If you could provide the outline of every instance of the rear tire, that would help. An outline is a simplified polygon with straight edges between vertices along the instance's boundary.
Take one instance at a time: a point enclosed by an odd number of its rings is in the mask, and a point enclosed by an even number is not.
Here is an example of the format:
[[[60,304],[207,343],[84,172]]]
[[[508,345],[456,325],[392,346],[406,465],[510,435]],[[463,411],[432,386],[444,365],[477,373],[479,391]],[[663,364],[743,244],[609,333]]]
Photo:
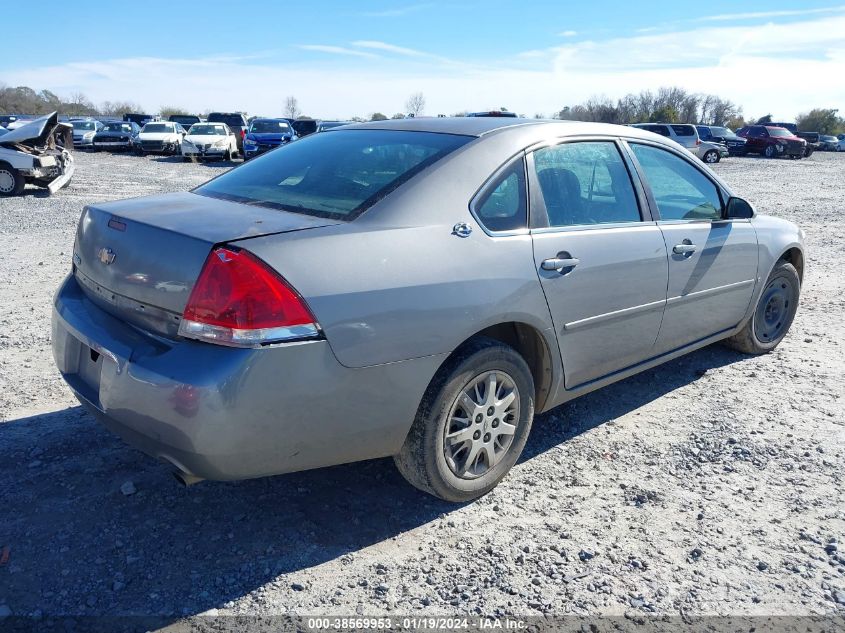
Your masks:
[[[703,161],[708,164],[714,164],[720,162],[720,156],[717,150],[708,150],[703,157]]]
[[[777,152],[774,145],[767,145],[763,153],[765,157],[770,158],[775,158],[777,154]]]
[[[480,337],[469,342],[455,352],[434,377],[423,398],[411,429],[399,454],[394,458],[397,468],[407,481],[419,489],[446,501],[467,502],[486,494],[501,481],[518,459],[525,445],[532,424],[534,411],[534,385],[531,372],[524,359],[512,348],[492,339]]]
[[[6,163],[0,163],[0,196],[9,197],[18,195],[22,193],[25,187],[26,182],[24,177],[15,169],[10,165]]]
[[[740,332],[725,341],[728,346],[743,353],[757,355],[766,353],[774,349],[785,337],[793,321],[799,301],[801,280],[793,264],[781,260],[774,268],[768,278],[751,317]]]

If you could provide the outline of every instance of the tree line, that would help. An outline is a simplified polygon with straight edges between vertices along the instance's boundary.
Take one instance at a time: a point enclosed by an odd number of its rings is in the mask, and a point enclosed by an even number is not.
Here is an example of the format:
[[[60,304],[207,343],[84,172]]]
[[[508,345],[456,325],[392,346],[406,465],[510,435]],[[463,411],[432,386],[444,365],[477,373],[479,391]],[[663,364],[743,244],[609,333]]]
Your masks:
[[[614,101],[606,96],[592,97],[582,103],[564,107],[550,118],[623,124],[642,122],[691,123],[726,126],[735,129],[747,124],[771,122],[771,114],[757,118],[744,116],[741,107],[729,100],[713,94],[693,93],[679,87],[662,87],[655,91],[647,90],[626,95]],[[129,112],[144,112],[143,106],[131,101],[105,101],[97,106],[82,93],[75,93],[64,99],[49,90],[38,91],[26,86],[11,87],[0,85],[0,114],[45,114],[55,111],[71,116],[120,116]],[[800,129],[828,134],[845,133],[845,122],[836,109],[815,108],[797,116],[796,121]],[[407,113],[420,116],[424,112],[426,101],[422,91],[411,95],[405,103]],[[303,116],[296,96],[288,96],[281,107],[286,117],[295,118]],[[174,114],[189,114],[184,108],[173,106],[161,106],[158,113],[165,118]],[[382,112],[375,112],[367,117],[354,116],[349,118],[356,121],[388,119]],[[406,113],[396,113],[389,118],[404,118]],[[467,112],[458,112],[452,116],[464,116]],[[208,111],[192,114],[207,115]],[[538,113],[535,118],[545,118]]]

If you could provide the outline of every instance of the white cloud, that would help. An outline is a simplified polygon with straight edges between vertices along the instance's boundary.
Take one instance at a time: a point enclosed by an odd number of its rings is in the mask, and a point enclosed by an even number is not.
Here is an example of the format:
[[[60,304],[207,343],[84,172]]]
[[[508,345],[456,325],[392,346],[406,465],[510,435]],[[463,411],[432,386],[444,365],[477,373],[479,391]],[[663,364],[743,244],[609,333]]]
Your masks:
[[[372,53],[365,52],[332,45],[304,44],[306,45],[296,45],[297,48],[303,50],[348,56],[371,58],[379,57]]]
[[[563,37],[573,37],[577,35],[577,31],[573,30],[566,30],[562,32],[559,35]]]
[[[429,54],[422,51],[398,46],[379,41],[362,40],[352,42],[353,46],[377,50],[413,57],[420,57],[429,56]]]
[[[152,110],[164,104],[174,104],[194,110],[240,110],[267,115],[280,114],[285,96],[295,94],[307,113],[328,118],[367,114],[373,111],[401,112],[410,93],[424,91],[430,114],[504,107],[521,113],[552,112],[600,93],[613,98],[632,92],[675,84],[695,92],[714,92],[743,106],[747,114],[760,115],[770,112],[777,118],[788,119],[812,107],[840,107],[845,100],[845,40],[845,16],[827,16],[792,23],[749,26],[697,27],[678,32],[566,43],[549,49],[528,51],[502,59],[486,59],[481,63],[450,63],[417,50],[370,40],[355,41],[350,47],[306,44],[304,49],[335,55],[319,62],[271,62],[271,58],[160,59],[154,58],[119,59],[2,71],[6,84],[46,88],[65,96],[81,90],[96,102],[120,99],[134,100]]]
[[[727,21],[757,19],[769,19],[778,17],[803,16],[833,13],[841,12],[845,11],[845,5],[811,9],[783,10],[721,14],[701,17],[694,21]]]

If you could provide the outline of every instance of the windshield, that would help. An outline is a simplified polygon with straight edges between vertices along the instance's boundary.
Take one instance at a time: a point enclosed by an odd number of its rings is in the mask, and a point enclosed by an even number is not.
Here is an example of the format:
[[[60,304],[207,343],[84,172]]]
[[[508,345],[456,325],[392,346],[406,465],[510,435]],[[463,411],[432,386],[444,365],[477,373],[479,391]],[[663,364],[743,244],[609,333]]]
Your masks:
[[[131,126],[126,123],[109,123],[104,126],[102,131],[123,132],[127,132],[127,133],[131,131]]]
[[[96,126],[94,122],[90,121],[76,121],[71,123],[75,130],[95,130]]]
[[[194,190],[198,194],[326,218],[351,220],[417,173],[469,141],[473,137],[423,132],[372,130],[350,130],[316,135],[287,145],[225,174]]]
[[[221,125],[196,124],[191,127],[190,132],[190,136],[203,135],[226,135],[225,128]]]
[[[729,129],[730,128],[713,126],[709,128],[712,136],[723,136],[721,137],[730,136],[735,136],[734,132]]]
[[[144,126],[142,132],[147,133],[171,133],[175,131],[175,126],[162,123],[151,123]]]
[[[775,137],[789,137],[793,136],[791,132],[786,129],[782,128],[774,127],[766,127],[767,130],[770,136]]]
[[[183,125],[192,125],[200,121],[199,117],[188,115],[173,115],[170,117],[170,121],[179,123]]]
[[[288,134],[292,131],[287,121],[257,120],[251,124],[250,132],[255,133],[265,133]]]

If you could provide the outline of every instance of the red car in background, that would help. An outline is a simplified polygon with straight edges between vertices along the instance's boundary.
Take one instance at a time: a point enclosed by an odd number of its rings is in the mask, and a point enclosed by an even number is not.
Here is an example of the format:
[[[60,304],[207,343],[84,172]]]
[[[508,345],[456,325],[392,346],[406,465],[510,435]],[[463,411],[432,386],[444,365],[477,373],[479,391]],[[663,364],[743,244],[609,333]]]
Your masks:
[[[780,127],[760,125],[751,125],[742,128],[735,133],[748,140],[745,147],[747,153],[756,153],[769,158],[775,158],[781,156],[788,156],[792,158],[801,158],[805,156],[807,145],[806,141],[798,137],[788,129]]]

